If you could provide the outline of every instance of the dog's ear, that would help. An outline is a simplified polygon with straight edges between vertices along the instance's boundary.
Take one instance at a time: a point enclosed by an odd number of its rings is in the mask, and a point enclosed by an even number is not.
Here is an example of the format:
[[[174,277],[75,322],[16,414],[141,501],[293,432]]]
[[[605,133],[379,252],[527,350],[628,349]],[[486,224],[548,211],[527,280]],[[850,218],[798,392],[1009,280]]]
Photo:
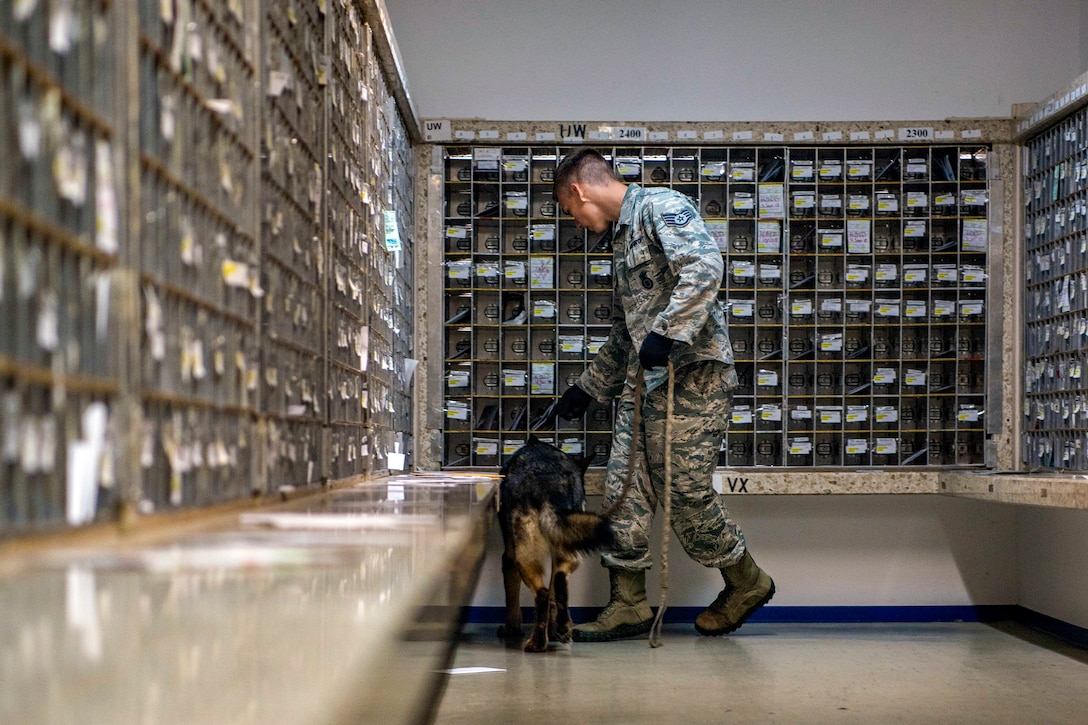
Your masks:
[[[594,457],[581,454],[576,457],[572,457],[576,466],[580,469],[580,471],[584,474],[592,462]]]
[[[530,432],[527,441],[527,445],[537,444],[541,442],[535,435],[534,433]]]

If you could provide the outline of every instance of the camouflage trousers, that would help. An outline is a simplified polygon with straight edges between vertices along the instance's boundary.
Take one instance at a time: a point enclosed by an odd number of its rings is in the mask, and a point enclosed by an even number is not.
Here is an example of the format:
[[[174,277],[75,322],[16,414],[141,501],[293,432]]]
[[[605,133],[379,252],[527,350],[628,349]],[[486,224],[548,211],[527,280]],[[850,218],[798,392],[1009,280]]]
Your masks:
[[[740,560],[745,551],[745,539],[711,482],[730,417],[736,377],[733,368],[717,361],[703,361],[682,367],[675,375],[671,447],[671,479],[672,528],[687,554],[695,561],[707,567],[721,568]],[[602,554],[603,565],[633,570],[650,568],[649,533],[655,512],[662,500],[664,491],[667,384],[662,384],[645,396],[642,411],[642,430],[635,432],[633,390],[628,386],[617,405],[611,452],[605,477],[606,506],[619,497],[626,477],[633,435],[642,436],[632,481],[627,497],[612,516],[618,546]]]

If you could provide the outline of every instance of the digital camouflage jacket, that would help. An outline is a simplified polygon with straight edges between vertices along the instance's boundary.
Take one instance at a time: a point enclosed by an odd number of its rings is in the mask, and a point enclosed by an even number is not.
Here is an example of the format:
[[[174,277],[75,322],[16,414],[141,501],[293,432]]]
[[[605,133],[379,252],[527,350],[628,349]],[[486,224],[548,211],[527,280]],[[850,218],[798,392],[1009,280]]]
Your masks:
[[[670,356],[675,370],[699,360],[717,360],[732,366],[734,358],[723,311],[717,299],[724,269],[722,254],[690,200],[679,192],[661,188],[642,188],[635,184],[628,186],[613,234],[613,324],[608,338],[577,384],[602,403],[623,392],[625,381],[628,395],[632,393],[639,366],[638,351],[650,330],[675,340]],[[667,367],[645,372],[647,393],[667,381]],[[736,387],[735,372],[728,377]]]

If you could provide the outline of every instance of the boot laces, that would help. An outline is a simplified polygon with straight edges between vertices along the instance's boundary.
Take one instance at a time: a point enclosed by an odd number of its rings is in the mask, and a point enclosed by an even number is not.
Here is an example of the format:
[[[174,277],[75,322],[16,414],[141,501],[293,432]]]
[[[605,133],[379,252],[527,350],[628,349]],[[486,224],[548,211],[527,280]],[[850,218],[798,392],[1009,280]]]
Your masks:
[[[733,583],[727,580],[724,587],[713,602],[709,605],[708,609],[715,609],[717,610],[724,609],[727,603],[736,590],[736,588]]]
[[[611,600],[601,612],[598,619],[605,619],[611,616],[618,609],[626,605],[622,602],[618,600]]]

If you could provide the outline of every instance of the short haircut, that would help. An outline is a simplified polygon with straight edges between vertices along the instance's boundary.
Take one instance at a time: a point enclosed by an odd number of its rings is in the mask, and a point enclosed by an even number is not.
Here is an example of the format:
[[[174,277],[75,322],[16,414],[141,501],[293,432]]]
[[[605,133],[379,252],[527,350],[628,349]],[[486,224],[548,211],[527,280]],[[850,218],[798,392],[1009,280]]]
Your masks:
[[[553,199],[559,201],[561,191],[567,189],[571,183],[585,183],[591,185],[603,185],[616,180],[611,164],[595,149],[584,147],[562,158],[556,170],[553,185]]]

